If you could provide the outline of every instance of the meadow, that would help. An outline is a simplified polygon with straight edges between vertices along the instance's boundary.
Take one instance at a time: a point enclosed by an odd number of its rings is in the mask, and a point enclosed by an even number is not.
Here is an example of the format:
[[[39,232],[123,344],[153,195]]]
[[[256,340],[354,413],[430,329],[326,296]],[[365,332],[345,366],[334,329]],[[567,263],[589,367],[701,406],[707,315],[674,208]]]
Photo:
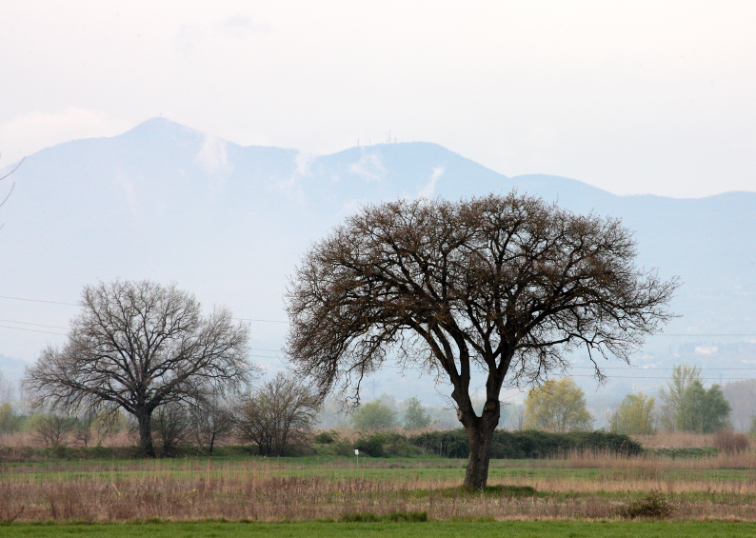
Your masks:
[[[492,460],[488,489],[481,493],[460,489],[466,461],[436,457],[390,458],[319,457],[277,458],[246,457],[224,458],[199,457],[150,460],[103,460],[0,463],[0,521],[13,522],[0,535],[24,522],[122,523],[152,521],[231,521],[290,524],[327,521],[339,522],[339,530],[356,521],[363,525],[404,525],[407,521],[450,522],[591,520],[617,522],[633,519],[756,521],[756,455],[749,451],[736,454],[722,454],[693,458],[674,458],[650,454],[628,457],[605,453],[569,454],[561,458],[517,460]],[[261,533],[285,532],[274,526]],[[232,527],[222,527],[233,535]]]

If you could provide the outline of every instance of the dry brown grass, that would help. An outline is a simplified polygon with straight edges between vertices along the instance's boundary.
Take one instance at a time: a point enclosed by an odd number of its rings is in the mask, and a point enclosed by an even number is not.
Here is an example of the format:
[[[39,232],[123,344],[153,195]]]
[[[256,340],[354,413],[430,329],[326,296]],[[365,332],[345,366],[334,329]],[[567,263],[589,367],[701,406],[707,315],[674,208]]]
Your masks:
[[[121,521],[146,518],[189,520],[205,518],[245,519],[263,521],[297,521],[318,518],[335,518],[358,511],[382,514],[398,511],[426,511],[432,519],[473,518],[518,519],[567,518],[618,518],[631,499],[645,492],[657,491],[670,496],[673,518],[729,518],[756,521],[753,503],[756,498],[756,458],[752,453],[690,460],[652,457],[624,459],[604,454],[595,456],[574,454],[566,458],[525,462],[496,461],[494,467],[576,471],[547,473],[538,479],[524,471],[503,479],[491,479],[491,485],[532,486],[540,495],[515,498],[506,495],[473,495],[449,494],[461,481],[459,475],[412,473],[415,467],[461,468],[465,461],[451,460],[399,462],[388,460],[367,460],[360,464],[362,476],[354,476],[354,461],[343,459],[314,467],[283,460],[252,458],[223,462],[202,460],[156,461],[66,463],[46,466],[44,474],[33,464],[7,466],[0,470],[0,519],[41,520]],[[740,469],[738,478],[706,478],[701,470]],[[580,474],[590,467],[598,470],[590,479]],[[369,478],[374,470],[382,470],[381,478]],[[669,471],[687,471],[672,479]],[[390,469],[401,466],[394,474]]]
[[[34,483],[24,482],[0,482],[0,519],[41,520],[120,521],[148,518],[176,520],[193,520],[205,518],[246,519],[260,521],[299,521],[320,518],[338,518],[345,514],[360,512],[383,514],[399,511],[426,511],[432,519],[474,518],[518,519],[567,518],[619,518],[625,503],[602,495],[574,495],[568,498],[545,498],[530,496],[524,498],[448,495],[442,487],[458,485],[454,482],[387,484],[381,481],[359,479],[331,480],[320,477],[302,478],[271,478],[256,480],[210,480],[200,477],[193,480],[160,479],[156,478],[134,481],[117,480],[112,482],[70,481]],[[747,503],[717,502],[673,502],[673,518],[736,518],[744,520],[756,520],[752,506]],[[547,482],[534,484],[541,492],[565,485]],[[636,483],[640,491],[647,491],[658,484],[654,481]],[[416,486],[431,486],[429,495],[417,496]]]
[[[697,458],[672,458],[656,456],[622,457],[615,454],[571,453],[559,458],[526,461],[502,460],[492,461],[492,474],[491,485],[533,487],[538,496],[479,495],[450,494],[460,483],[465,460],[402,460],[362,459],[358,473],[353,460],[345,458],[312,465],[290,460],[247,458],[222,462],[188,459],[169,462],[139,460],[118,462],[46,462],[43,473],[34,463],[0,465],[0,520],[41,521],[45,520],[116,521],[153,518],[186,521],[205,518],[246,519],[260,521],[297,521],[321,518],[339,519],[342,515],[358,512],[385,513],[427,511],[430,518],[560,519],[565,518],[607,519],[619,518],[631,501],[653,490],[669,497],[673,519],[717,518],[756,521],[756,454],[750,450]],[[640,440],[655,448],[711,447],[713,436],[662,434]],[[0,443],[22,451],[30,438],[19,434],[1,439]],[[130,446],[134,439],[124,435],[107,439],[108,446]],[[358,433],[348,429],[339,430],[343,438],[356,438]],[[412,472],[432,468],[439,472]]]
[[[45,447],[45,443],[38,436],[31,432],[16,432],[12,433],[0,433],[0,446],[21,449],[30,447],[37,448]],[[127,430],[123,430],[119,432],[106,435],[102,440],[101,445],[105,447],[123,447],[134,446],[136,443],[136,437],[134,433]],[[64,439],[63,445],[73,447],[81,447],[85,444],[78,439],[72,434],[68,434]],[[89,445],[90,447],[97,445],[97,439],[95,435]]]
[[[669,433],[659,433],[651,435],[635,435],[630,437],[637,441],[645,448],[659,449],[660,448],[706,448],[714,446],[714,434],[699,434],[687,432],[673,432]]]

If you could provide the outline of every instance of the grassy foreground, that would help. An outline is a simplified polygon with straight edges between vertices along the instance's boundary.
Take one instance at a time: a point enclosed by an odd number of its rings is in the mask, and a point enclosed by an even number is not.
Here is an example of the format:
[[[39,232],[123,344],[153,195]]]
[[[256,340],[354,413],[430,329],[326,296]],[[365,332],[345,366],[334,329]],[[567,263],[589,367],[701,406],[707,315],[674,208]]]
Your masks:
[[[594,454],[547,460],[493,460],[486,494],[461,490],[465,461],[436,458],[361,458],[358,466],[355,458],[243,458],[233,459],[187,458],[171,460],[71,461],[0,464],[0,522],[119,522],[160,520],[178,522],[217,520],[261,522],[343,520],[348,514],[367,513],[382,517],[392,514],[425,512],[431,521],[492,520],[613,520],[651,518],[690,520],[756,521],[756,453],[747,453],[700,458],[676,459],[657,456],[628,457]]]
[[[78,525],[13,524],[0,526],[0,536],[10,538],[84,537],[89,538],[190,538],[230,538],[255,536],[308,538],[387,536],[395,537],[464,538],[501,538],[590,538],[594,537],[631,538],[665,538],[682,537],[741,538],[756,536],[756,523],[714,522],[644,522],[508,521],[502,522],[350,523],[294,523],[278,524],[201,522],[197,523],[98,524]]]

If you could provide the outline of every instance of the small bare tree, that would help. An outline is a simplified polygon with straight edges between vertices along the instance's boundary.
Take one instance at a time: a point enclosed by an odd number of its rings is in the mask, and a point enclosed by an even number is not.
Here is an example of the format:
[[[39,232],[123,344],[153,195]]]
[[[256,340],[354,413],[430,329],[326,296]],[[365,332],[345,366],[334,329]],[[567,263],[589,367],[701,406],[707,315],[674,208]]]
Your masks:
[[[628,361],[631,352],[671,316],[666,309],[677,281],[664,281],[634,265],[636,250],[632,235],[617,220],[575,215],[538,199],[514,194],[457,202],[419,200],[388,203],[364,208],[306,254],[291,283],[287,296],[290,327],[286,350],[301,373],[312,378],[322,398],[336,385],[353,390],[352,396],[359,401],[361,381],[394,354],[402,364],[414,364],[452,385],[451,395],[471,445],[464,485],[478,490],[486,486],[493,433],[500,420],[500,393],[503,385],[539,384],[550,372],[567,368],[566,352],[582,345],[594,362],[596,377],[604,378],[597,359],[612,356]],[[471,387],[485,385],[486,401],[480,416],[473,409]],[[481,371],[482,380],[472,380]]]
[[[138,424],[140,444],[145,456],[154,457],[152,418],[154,410],[169,404],[191,405],[202,402],[213,395],[240,388],[250,377],[252,367],[246,362],[248,330],[243,324],[235,325],[228,309],[217,308],[208,316],[202,316],[200,306],[193,296],[172,286],[165,287],[149,281],[135,282],[116,282],[85,287],[81,300],[82,314],[73,321],[68,341],[62,349],[50,347],[45,350],[32,368],[28,369],[24,384],[44,405],[75,411],[84,408],[96,410],[120,408],[133,415]]]
[[[35,437],[49,447],[63,447],[67,436],[73,429],[76,422],[69,417],[62,416],[54,413],[50,414],[44,414],[39,414],[34,417],[33,430]]]
[[[158,408],[154,416],[152,423],[154,436],[158,442],[164,456],[171,456],[175,455],[176,449],[181,446],[187,444],[189,438],[190,418],[186,410],[176,403],[171,403]]]
[[[193,439],[199,447],[207,447],[212,455],[215,444],[230,438],[234,432],[235,422],[234,414],[229,406],[218,398],[212,398],[201,404],[192,406],[190,413],[190,428]]]
[[[89,447],[96,434],[94,426],[96,421],[96,414],[90,411],[86,411],[81,416],[77,418],[73,430],[73,438],[79,443],[85,447]]]
[[[315,421],[319,403],[312,390],[306,385],[302,384],[294,377],[279,373],[276,377],[251,394],[238,410],[238,423],[242,439],[250,441],[258,446],[261,455],[285,455],[288,448],[292,445],[303,440],[310,432]]]

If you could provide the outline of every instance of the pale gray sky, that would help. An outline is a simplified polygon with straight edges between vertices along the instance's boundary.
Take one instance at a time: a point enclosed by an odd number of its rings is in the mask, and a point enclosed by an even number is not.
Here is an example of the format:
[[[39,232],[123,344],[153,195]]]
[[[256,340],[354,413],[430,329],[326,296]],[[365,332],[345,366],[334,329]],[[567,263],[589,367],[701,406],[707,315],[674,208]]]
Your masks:
[[[0,71],[2,78],[0,117],[0,167],[52,144],[76,138],[117,134],[148,118],[159,115],[238,143],[283,146],[323,155],[360,143],[421,140],[435,142],[504,174],[547,173],[576,178],[616,193],[652,193],[693,198],[730,190],[756,190],[756,2],[578,2],[321,1],[317,2],[65,1],[5,2],[0,20]]]

